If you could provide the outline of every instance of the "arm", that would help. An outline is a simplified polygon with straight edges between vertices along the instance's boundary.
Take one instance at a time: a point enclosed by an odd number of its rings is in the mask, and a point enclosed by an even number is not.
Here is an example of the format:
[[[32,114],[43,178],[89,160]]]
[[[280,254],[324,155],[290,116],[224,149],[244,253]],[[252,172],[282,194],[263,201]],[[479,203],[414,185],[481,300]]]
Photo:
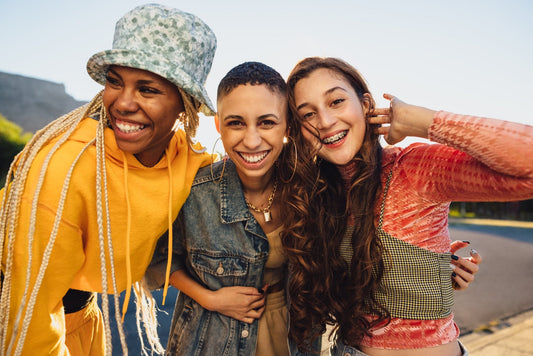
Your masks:
[[[183,221],[183,213],[180,213],[174,223],[173,250],[170,277],[170,285],[192,298],[206,310],[217,312],[244,322],[251,323],[262,315],[264,308],[264,295],[258,292],[257,288],[249,287],[225,287],[215,291],[209,290],[193,279],[187,271],[185,261],[186,251],[183,240],[185,233]],[[151,261],[144,276],[148,286],[151,290],[162,288],[165,280],[168,251],[168,233],[165,233],[158,241]]]
[[[217,312],[222,314],[247,323],[251,323],[263,314],[265,301],[264,293],[260,293],[256,288],[235,286],[233,287],[224,287],[216,291],[212,291],[204,287],[194,280],[190,276],[184,269],[180,269],[171,274],[170,279],[171,285],[187,295],[200,304],[204,309]]]
[[[409,180],[422,195],[438,201],[505,201],[529,199],[533,197],[533,126],[493,119],[439,112],[407,104],[389,95],[384,96],[391,101],[391,109],[375,109],[376,117],[370,119],[371,123],[390,124],[376,130],[379,134],[384,134],[389,143],[395,143],[408,136],[427,138],[442,145],[423,145],[409,149],[409,153],[402,157],[407,176],[415,178]]]

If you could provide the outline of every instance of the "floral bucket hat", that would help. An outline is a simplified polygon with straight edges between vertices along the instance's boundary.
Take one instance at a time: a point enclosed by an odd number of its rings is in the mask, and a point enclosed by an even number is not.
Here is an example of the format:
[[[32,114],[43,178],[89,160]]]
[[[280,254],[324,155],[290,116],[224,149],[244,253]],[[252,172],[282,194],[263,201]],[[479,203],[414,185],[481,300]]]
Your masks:
[[[209,116],[214,115],[214,108],[205,88],[205,82],[211,67],[216,48],[216,38],[214,32],[200,19],[195,15],[172,8],[156,4],[150,4],[137,7],[123,16],[116,24],[112,49],[95,54],[88,60],[87,69],[90,76],[98,83],[105,85],[107,69],[111,65],[117,65],[146,70],[162,76],[179,87],[196,99],[202,104],[200,111]]]

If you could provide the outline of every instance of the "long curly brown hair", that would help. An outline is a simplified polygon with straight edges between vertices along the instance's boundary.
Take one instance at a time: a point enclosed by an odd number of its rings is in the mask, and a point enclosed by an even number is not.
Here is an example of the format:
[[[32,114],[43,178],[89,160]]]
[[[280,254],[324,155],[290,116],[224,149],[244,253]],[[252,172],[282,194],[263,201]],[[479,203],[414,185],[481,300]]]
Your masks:
[[[383,265],[382,255],[384,250],[375,233],[374,216],[376,201],[380,188],[381,158],[381,146],[372,127],[367,123],[363,145],[354,158],[356,171],[350,186],[346,189],[337,167],[331,163],[316,158],[318,150],[307,143],[301,132],[303,121],[298,115],[295,105],[294,90],[296,83],[318,69],[326,68],[339,74],[349,82],[362,102],[367,99],[371,113],[376,105],[364,79],[357,70],[345,62],[335,58],[310,57],[299,62],[290,74],[288,80],[288,95],[291,112],[291,135],[295,140],[298,151],[298,163],[292,184],[285,185],[282,191],[283,199],[288,205],[284,217],[285,231],[281,237],[289,259],[290,275],[288,290],[290,302],[290,336],[297,344],[300,349],[309,351],[314,340],[326,331],[326,325],[332,325],[337,338],[350,345],[357,345],[365,335],[370,335],[371,328],[390,319],[387,311],[372,297],[382,277]],[[347,219],[351,214],[356,223],[351,238],[353,253],[350,267],[341,255],[340,246],[346,231]],[[365,318],[369,313],[380,316],[372,322]]]

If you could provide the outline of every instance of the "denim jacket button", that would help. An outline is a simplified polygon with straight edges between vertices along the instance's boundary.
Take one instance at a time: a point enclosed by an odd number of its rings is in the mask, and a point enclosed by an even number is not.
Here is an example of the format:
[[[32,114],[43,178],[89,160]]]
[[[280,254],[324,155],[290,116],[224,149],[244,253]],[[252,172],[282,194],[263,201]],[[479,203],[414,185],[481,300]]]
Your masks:
[[[216,273],[219,275],[222,275],[224,272],[224,268],[221,266],[220,266],[216,269]]]
[[[242,330],[241,335],[244,339],[245,338],[248,337],[249,333],[248,330]]]

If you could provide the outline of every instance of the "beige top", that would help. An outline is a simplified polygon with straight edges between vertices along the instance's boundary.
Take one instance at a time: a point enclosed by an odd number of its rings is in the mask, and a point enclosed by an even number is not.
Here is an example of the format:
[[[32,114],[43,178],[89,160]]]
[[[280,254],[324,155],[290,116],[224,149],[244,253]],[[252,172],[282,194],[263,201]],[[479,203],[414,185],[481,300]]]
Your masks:
[[[289,356],[287,324],[288,324],[288,315],[285,292],[285,289],[275,292],[269,294],[267,290],[265,311],[259,320],[258,329],[257,343],[255,356]],[[270,252],[265,267],[263,283],[267,283],[271,286],[283,279],[285,271],[285,263],[287,258],[284,252],[280,237],[283,226],[281,226],[267,235],[270,247]]]
[[[283,277],[285,265],[287,258],[284,252],[283,247],[281,241],[280,234],[283,229],[282,225],[275,230],[267,234],[267,238],[269,243],[270,249],[268,258],[265,267],[263,283],[268,283],[270,286],[281,280]]]

